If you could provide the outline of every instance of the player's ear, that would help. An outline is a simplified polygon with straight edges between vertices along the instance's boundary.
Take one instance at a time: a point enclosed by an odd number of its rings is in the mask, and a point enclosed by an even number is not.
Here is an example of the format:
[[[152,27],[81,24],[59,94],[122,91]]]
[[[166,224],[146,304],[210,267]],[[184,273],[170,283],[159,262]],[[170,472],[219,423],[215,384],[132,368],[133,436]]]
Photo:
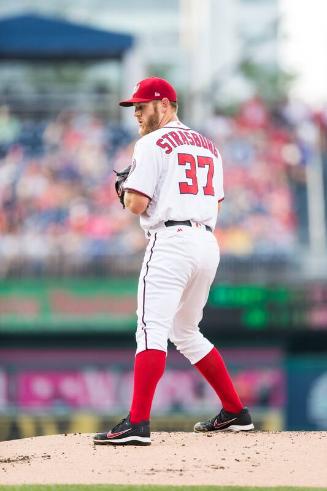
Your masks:
[[[168,109],[170,103],[168,98],[164,97],[166,98],[164,98],[161,100],[162,106],[165,110]]]

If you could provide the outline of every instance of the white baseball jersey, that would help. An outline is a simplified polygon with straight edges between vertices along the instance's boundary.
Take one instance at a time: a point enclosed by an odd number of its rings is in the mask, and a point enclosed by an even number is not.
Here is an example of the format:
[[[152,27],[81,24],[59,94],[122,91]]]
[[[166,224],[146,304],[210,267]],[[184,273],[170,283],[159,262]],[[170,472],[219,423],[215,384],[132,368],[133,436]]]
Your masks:
[[[162,225],[169,220],[180,221],[189,220],[206,225],[214,229],[217,221],[218,203],[224,199],[222,160],[218,150],[210,140],[187,127],[179,121],[173,121],[163,127],[144,136],[138,140],[135,146],[131,171],[124,185],[124,189],[138,191],[151,199],[148,208],[140,217],[141,226],[145,231],[150,230]]]

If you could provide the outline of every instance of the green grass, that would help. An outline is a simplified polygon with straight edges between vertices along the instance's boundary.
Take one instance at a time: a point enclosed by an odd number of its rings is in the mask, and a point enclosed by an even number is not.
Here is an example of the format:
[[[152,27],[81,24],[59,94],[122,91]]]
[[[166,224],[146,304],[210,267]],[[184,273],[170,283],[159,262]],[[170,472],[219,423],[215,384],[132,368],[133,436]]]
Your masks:
[[[327,491],[327,488],[301,487],[254,487],[232,486],[177,486],[145,485],[31,485],[9,486],[0,485],[0,489],[7,491],[167,491],[247,491],[311,491]]]

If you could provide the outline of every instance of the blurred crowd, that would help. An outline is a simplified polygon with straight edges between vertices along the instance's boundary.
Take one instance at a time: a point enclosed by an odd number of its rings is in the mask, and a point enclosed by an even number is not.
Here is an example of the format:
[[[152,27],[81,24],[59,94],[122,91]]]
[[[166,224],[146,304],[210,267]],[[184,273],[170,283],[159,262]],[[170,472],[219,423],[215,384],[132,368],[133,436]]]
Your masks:
[[[114,191],[114,169],[119,170],[129,164],[136,136],[120,126],[109,123],[96,115],[64,111],[54,118],[39,120],[19,117],[11,112],[9,107],[0,107],[0,277],[22,269],[28,273],[77,273],[97,268],[102,272],[111,269],[122,258],[127,269],[142,252],[145,244],[145,238],[139,227],[137,218],[122,210]],[[203,127],[195,128],[202,131],[216,143],[223,157],[225,186],[225,199],[215,232],[219,238],[223,254],[227,256],[250,257],[261,255],[289,257],[307,244],[308,236],[306,184],[306,168],[314,154],[317,130],[326,127],[323,115],[318,117],[302,104],[285,102],[269,110],[259,99],[250,100],[233,116],[217,114]]]
[[[308,245],[307,181],[306,170],[317,149],[317,125],[314,115],[301,103],[281,103],[268,110],[260,99],[254,99],[244,104],[238,113],[233,117],[217,116],[210,120],[205,130],[216,143],[222,154],[224,166],[224,183],[226,198],[218,225],[217,232],[224,253],[239,256],[263,255],[270,256],[289,256]]]

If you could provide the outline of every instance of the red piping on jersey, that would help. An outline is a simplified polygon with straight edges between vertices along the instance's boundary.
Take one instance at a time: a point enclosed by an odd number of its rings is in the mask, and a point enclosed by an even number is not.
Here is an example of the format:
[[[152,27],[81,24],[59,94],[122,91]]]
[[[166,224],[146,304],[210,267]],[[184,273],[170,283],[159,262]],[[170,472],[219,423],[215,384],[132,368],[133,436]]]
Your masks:
[[[143,332],[144,330],[145,340],[145,347],[147,351],[148,349],[147,335],[146,328],[146,323],[144,319],[145,311],[145,296],[146,284],[145,280],[148,273],[149,268],[149,264],[151,260],[153,254],[154,246],[156,242],[157,236],[155,233],[154,237],[154,241],[152,247],[151,246],[150,256],[146,264],[146,272],[143,278],[143,286],[144,284],[143,291],[143,301],[142,320],[143,325],[142,328]]]
[[[224,197],[222,197],[222,198],[218,200],[218,203],[222,202],[224,199]]]
[[[131,188],[124,188],[125,190],[134,192],[139,194],[145,197],[146,197],[151,200],[152,198],[150,197],[144,193],[138,190]]]

